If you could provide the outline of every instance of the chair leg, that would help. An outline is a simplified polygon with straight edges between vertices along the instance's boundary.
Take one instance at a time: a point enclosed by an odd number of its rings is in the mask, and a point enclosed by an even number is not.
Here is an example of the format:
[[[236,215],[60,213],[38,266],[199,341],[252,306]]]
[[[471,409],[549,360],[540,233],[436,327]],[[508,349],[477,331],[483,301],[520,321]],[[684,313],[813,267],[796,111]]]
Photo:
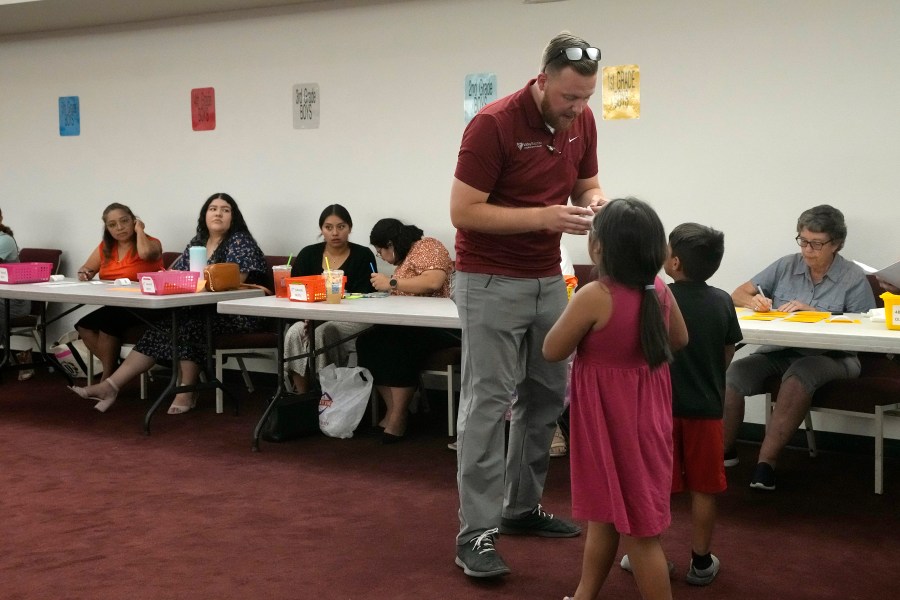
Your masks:
[[[140,375],[140,396],[141,400],[146,400],[148,397],[149,380],[150,376],[146,371]]]
[[[772,394],[767,392],[765,396],[765,420],[764,424],[766,430],[768,430],[771,419],[772,412],[774,403],[773,401]]]
[[[223,373],[223,366],[224,358],[221,350],[216,350],[215,355],[215,377],[220,382],[222,381]],[[216,413],[221,415],[224,411],[223,392],[221,388],[217,387],[215,392],[216,408]]]
[[[812,423],[811,413],[809,410],[806,414],[804,421],[805,425],[805,430],[810,457],[815,458],[817,455],[817,451],[815,439],[815,434]]]
[[[94,368],[93,370],[94,362],[94,355],[88,349],[87,354],[87,365],[86,363],[87,370],[86,375],[87,381],[87,385],[92,385],[94,377]]]
[[[235,356],[235,359],[239,366],[246,389],[247,388],[248,392],[253,393],[254,389],[249,373],[241,356]]]
[[[874,492],[877,494],[883,494],[883,449],[884,409],[882,406],[875,406],[874,433],[875,441],[874,472]]]
[[[373,428],[378,426],[379,420],[379,396],[377,390],[373,384],[370,396],[370,403],[372,419],[372,424]]]

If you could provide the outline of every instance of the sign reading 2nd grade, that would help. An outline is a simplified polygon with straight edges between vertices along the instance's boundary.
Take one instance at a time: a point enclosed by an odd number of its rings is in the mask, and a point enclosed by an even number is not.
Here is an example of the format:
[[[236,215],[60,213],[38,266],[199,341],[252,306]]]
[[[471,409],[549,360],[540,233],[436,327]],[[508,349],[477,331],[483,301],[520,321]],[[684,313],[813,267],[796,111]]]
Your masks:
[[[296,129],[309,129],[318,128],[320,123],[320,110],[321,100],[319,86],[317,83],[308,83],[304,84],[298,84],[293,86],[293,127]]]
[[[491,73],[477,73],[466,75],[464,86],[464,119],[466,124],[486,105],[496,100],[498,96],[497,83],[497,78],[495,74]]]
[[[191,101],[192,129],[195,131],[207,131],[216,129],[216,122],[215,99],[214,88],[209,87],[207,88],[195,88],[191,90]]]

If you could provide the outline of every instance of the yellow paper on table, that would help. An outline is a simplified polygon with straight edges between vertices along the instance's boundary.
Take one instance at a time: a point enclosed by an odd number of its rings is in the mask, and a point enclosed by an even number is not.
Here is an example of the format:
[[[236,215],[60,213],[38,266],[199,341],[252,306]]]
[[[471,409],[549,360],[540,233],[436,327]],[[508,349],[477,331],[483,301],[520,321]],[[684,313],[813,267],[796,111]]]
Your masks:
[[[769,311],[767,312],[755,312],[749,315],[740,317],[741,319],[748,320],[770,321],[782,318],[787,316],[791,313],[776,311]]]
[[[831,313],[830,312],[810,311],[797,311],[784,320],[787,322],[796,322],[813,323],[821,321],[830,317]]]

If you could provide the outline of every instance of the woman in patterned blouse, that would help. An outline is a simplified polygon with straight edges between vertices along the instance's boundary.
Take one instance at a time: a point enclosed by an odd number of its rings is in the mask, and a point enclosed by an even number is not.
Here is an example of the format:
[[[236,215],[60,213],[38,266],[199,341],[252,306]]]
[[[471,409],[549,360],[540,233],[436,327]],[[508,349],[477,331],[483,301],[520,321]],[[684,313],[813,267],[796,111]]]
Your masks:
[[[187,245],[182,255],[171,267],[175,270],[187,270],[189,265],[189,247],[194,246],[205,246],[207,250],[207,264],[229,262],[238,263],[242,282],[259,284],[265,281],[267,266],[264,254],[251,234],[235,200],[226,193],[217,193],[207,199],[200,211],[195,235]],[[95,408],[103,413],[115,402],[119,389],[140,374],[148,370],[160,360],[171,360],[172,350],[169,331],[162,320],[157,326],[147,330],[125,360],[113,374],[98,384],[85,387],[71,387],[72,391],[83,398],[97,401]],[[197,384],[201,366],[207,359],[204,311],[209,307],[180,308],[177,352],[182,386]],[[245,316],[215,314],[211,320],[212,334],[249,332],[257,327],[259,319]],[[197,392],[187,392],[176,395],[168,411],[169,414],[183,414],[196,406]]]
[[[415,391],[421,369],[430,355],[437,351],[460,344],[458,337],[445,329],[386,325],[375,325],[357,340],[358,364],[369,369],[373,376],[375,385],[386,406],[386,414],[379,424],[383,430],[382,443],[393,443],[402,439],[406,429],[409,405]],[[375,224],[370,235],[370,241],[380,258],[395,267],[392,276],[374,272],[371,277],[372,286],[377,290],[400,296],[410,295],[440,297],[449,297],[453,265],[446,247],[436,239],[423,236],[423,231],[414,225],[405,225],[397,219],[382,219]]]

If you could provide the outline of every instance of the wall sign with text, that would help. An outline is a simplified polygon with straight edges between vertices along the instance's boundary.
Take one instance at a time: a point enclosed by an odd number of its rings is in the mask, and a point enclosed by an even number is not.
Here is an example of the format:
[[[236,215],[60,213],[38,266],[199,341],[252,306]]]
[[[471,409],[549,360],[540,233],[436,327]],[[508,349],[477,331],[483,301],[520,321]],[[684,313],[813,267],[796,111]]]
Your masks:
[[[216,126],[215,95],[213,87],[195,88],[191,90],[191,106],[192,128],[195,131],[205,131],[214,130]]]
[[[464,85],[464,120],[466,124],[486,105],[498,99],[497,78],[494,73],[475,73],[466,75]]]
[[[60,136],[80,136],[80,105],[78,96],[58,97],[59,123],[59,132]]]
[[[602,68],[602,84],[603,120],[629,119],[640,119],[640,70],[638,65],[621,65]]]
[[[294,85],[293,90],[292,102],[293,106],[293,127],[296,129],[310,129],[319,128],[320,120],[320,92],[318,83],[306,83]]]

